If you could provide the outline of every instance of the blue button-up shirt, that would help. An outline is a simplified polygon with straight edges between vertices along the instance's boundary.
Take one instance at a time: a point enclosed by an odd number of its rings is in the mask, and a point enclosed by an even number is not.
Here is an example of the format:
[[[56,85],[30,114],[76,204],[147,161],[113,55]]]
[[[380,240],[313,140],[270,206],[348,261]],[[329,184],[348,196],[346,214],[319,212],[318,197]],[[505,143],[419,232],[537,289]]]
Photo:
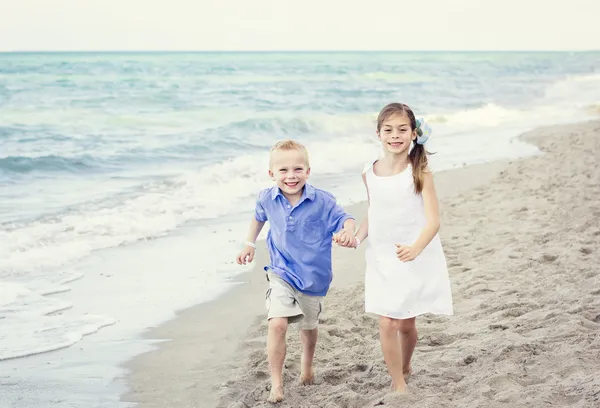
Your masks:
[[[261,191],[258,196],[255,211],[255,219],[260,222],[268,221],[270,225],[266,240],[270,257],[270,264],[264,269],[276,274],[304,294],[323,297],[328,291],[332,278],[332,235],[342,229],[345,220],[354,218],[345,212],[330,193],[306,184],[300,199],[293,207],[276,186]]]

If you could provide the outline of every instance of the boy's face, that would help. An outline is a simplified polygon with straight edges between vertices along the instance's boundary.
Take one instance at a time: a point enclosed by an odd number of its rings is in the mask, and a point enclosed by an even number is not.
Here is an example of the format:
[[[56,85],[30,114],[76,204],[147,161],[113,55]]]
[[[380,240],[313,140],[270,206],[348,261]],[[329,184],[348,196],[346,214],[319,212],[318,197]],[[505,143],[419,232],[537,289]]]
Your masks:
[[[299,150],[290,150],[286,151],[274,151],[271,155],[271,163],[269,172],[269,176],[274,180],[279,188],[287,198],[291,197],[301,196],[303,188],[310,173],[310,169],[306,163],[306,158],[303,152]]]
[[[400,154],[408,152],[412,140],[416,139],[416,131],[412,130],[409,118],[403,114],[394,114],[384,121],[378,134],[384,149],[388,152],[394,154]]]

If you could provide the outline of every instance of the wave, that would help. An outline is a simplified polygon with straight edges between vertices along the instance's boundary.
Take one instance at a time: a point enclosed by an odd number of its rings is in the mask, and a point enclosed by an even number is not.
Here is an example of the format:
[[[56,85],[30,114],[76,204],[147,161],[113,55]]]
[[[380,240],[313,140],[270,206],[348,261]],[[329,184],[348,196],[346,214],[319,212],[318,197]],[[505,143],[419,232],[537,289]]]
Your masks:
[[[426,115],[426,120],[434,124],[445,124],[454,126],[485,127],[490,127],[497,126],[501,123],[517,119],[523,115],[523,111],[517,110],[513,110],[491,103],[476,108],[443,114],[434,114]]]
[[[0,127],[0,135],[4,140],[4,147],[9,155],[0,159],[0,172],[9,174],[16,173],[51,172],[85,173],[96,170],[100,171],[124,169],[143,163],[153,165],[181,159],[207,164],[207,160],[217,161],[224,157],[267,149],[277,140],[284,138],[298,138],[306,141],[343,134],[363,132],[372,132],[374,114],[329,115],[325,114],[259,113],[215,119],[207,124],[199,124],[194,128],[189,126],[195,113],[190,112],[176,116],[181,122],[180,128],[166,131],[162,126],[174,117],[167,114],[163,122],[159,115],[152,121],[162,124],[160,129],[149,127],[142,132],[121,132],[117,134],[98,134],[92,133],[81,135],[69,128],[51,130],[38,124],[27,127]],[[113,122],[121,119],[113,118]]]
[[[161,236],[191,220],[214,219],[225,215],[238,213],[244,209],[251,209],[251,201],[259,189],[270,185],[270,179],[265,175],[268,168],[268,151],[262,150],[260,152],[244,154],[204,167],[195,172],[189,170],[178,176],[155,180],[139,185],[127,194],[115,195],[100,201],[84,203],[55,214],[28,221],[3,225],[0,231],[0,269],[22,271],[56,267],[86,255],[94,250],[122,245],[149,238]],[[378,151],[376,139],[360,136],[342,136],[335,139],[308,142],[313,170],[319,175],[342,174],[347,171],[358,169]]]
[[[88,171],[97,165],[97,160],[90,156],[86,156],[75,158],[70,158],[51,155],[49,156],[32,157],[14,156],[0,158],[0,172],[21,173],[28,173],[37,171],[46,172],[62,171],[73,172],[77,172]]]
[[[593,74],[591,75],[586,75],[570,76],[551,85],[545,91],[544,96],[544,100],[548,103],[559,105],[565,105],[566,110],[570,105],[572,109],[587,109],[591,106],[600,104],[600,74]]]
[[[115,324],[115,320],[109,317],[86,314],[78,316],[66,316],[61,313],[72,308],[71,304],[46,295],[65,291],[57,288],[51,288],[32,290],[18,283],[0,281],[0,317],[2,325],[8,329],[0,331],[0,361],[48,352],[71,346],[85,336],[96,332],[103,327]]]

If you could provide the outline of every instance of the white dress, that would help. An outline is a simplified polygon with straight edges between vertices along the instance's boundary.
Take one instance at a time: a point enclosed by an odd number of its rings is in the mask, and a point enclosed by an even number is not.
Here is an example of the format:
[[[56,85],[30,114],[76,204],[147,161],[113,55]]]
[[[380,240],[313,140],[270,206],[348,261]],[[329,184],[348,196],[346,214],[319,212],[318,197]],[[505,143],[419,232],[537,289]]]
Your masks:
[[[411,245],[417,238],[425,225],[425,215],[422,195],[414,193],[414,184],[410,165],[401,173],[386,177],[377,176],[373,171],[373,162],[364,167],[370,202],[368,213],[368,236],[366,253],[365,300],[365,312],[398,319],[406,319],[427,313],[453,315],[452,296],[446,261],[440,239],[437,234],[416,259],[410,262],[402,262],[397,257],[395,244]]]

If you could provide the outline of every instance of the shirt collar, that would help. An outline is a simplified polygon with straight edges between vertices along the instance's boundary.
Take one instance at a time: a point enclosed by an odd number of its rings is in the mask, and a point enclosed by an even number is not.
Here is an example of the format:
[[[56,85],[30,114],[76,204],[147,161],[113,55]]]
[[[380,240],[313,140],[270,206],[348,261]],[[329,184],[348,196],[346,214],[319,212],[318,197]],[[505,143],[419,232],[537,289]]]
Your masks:
[[[306,199],[310,199],[312,202],[315,198],[316,192],[315,193],[315,188],[311,185],[307,183],[306,183],[303,189],[303,192],[301,197],[299,201],[299,203],[305,200]],[[283,195],[280,190],[276,185],[272,190],[271,195],[272,200],[275,200],[279,195],[283,196]]]

